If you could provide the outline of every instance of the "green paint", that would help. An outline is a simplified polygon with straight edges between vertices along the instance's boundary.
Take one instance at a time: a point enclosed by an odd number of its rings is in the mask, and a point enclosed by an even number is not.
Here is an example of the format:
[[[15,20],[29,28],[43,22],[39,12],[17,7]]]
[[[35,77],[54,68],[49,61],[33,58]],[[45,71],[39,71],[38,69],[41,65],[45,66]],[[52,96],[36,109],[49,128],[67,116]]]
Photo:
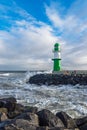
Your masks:
[[[60,71],[61,69],[61,59],[56,58],[52,60],[54,61],[53,71]],[[60,44],[59,43],[55,43],[54,48],[54,52],[53,50],[54,54],[56,52],[60,52]]]
[[[55,43],[54,47],[54,51],[60,51],[60,47],[59,43]]]
[[[53,59],[54,63],[53,71],[60,71],[61,69],[61,59]]]

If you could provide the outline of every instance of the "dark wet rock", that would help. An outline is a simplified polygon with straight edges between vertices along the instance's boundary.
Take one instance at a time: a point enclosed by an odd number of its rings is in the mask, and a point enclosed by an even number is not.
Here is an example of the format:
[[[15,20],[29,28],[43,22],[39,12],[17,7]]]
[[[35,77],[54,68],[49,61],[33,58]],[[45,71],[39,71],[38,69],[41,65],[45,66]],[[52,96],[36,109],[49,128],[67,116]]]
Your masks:
[[[39,125],[42,126],[56,127],[64,127],[64,126],[61,120],[58,118],[51,112],[48,110],[44,109],[40,111],[37,113],[37,114],[39,118]]]
[[[14,111],[10,111],[8,112],[8,116],[11,120],[12,119],[16,117],[22,113],[24,112],[25,107],[22,105],[17,103],[15,106],[15,107]]]
[[[2,107],[7,108],[8,111],[14,111],[16,103],[16,99],[13,97],[9,97],[11,98],[6,98],[0,99],[0,108],[4,108]]]
[[[60,119],[63,123],[66,128],[76,128],[77,126],[74,120],[68,115],[64,112],[59,112],[55,115],[59,118],[60,118]]]
[[[7,126],[11,124],[12,124],[13,121],[7,120],[5,121],[0,122],[0,129],[5,127],[6,126]]]
[[[3,113],[7,114],[8,112],[7,108],[0,108],[0,112]]]
[[[37,113],[38,109],[37,107],[25,106],[24,108],[24,106],[20,104],[16,104],[15,110],[10,112],[8,112],[8,116],[11,120],[12,119],[22,114],[23,113],[27,113],[28,112],[33,113]]]
[[[0,122],[5,121],[8,119],[7,115],[5,113],[1,113],[0,111]]]
[[[55,74],[38,74],[36,75],[35,75],[31,77],[30,76],[29,83],[31,84],[35,84],[40,85],[44,84],[49,85],[55,85],[64,84],[65,85],[70,84],[74,85],[78,84],[83,85],[87,85],[87,75],[78,74],[76,75],[69,75],[59,74],[61,75]]]
[[[46,126],[42,127],[37,127],[36,130],[48,130],[50,129]]]
[[[40,85],[43,84],[49,84],[47,83],[51,84],[52,79],[52,75],[38,74],[39,75],[35,75],[31,77],[30,78],[29,83],[34,84]]]
[[[51,127],[47,130],[69,130],[67,129],[56,127]]]
[[[83,124],[85,125],[79,126],[79,128],[81,130],[87,130],[87,123]]]
[[[64,112],[59,112],[55,115],[51,112],[48,110],[44,109],[38,112],[38,108],[37,107],[25,106],[22,105],[17,103],[15,98],[2,98],[4,99],[0,99],[0,130],[87,130],[87,117],[83,117],[78,119],[73,119]],[[64,82],[66,82],[65,80]],[[77,127],[78,125],[78,129]]]
[[[36,107],[29,106],[25,106],[24,112],[37,113],[38,112],[38,108]]]
[[[23,105],[16,103],[15,110],[16,110],[20,112],[24,112],[25,107]]]
[[[80,126],[86,123],[87,123],[87,116],[83,117],[82,117],[75,120],[78,127],[79,126]]]
[[[16,110],[12,112],[9,112],[7,115],[9,119],[13,119],[21,114],[23,112],[20,112]]]
[[[22,128],[18,128],[16,125],[12,124],[8,126],[6,126],[5,125],[4,130],[25,130]]]
[[[29,124],[36,126],[40,125],[39,124],[39,120],[37,115],[36,114],[27,112],[28,113],[24,113],[19,116],[16,117],[15,120],[19,119],[22,120],[23,119],[29,121]]]
[[[85,117],[83,117],[75,120],[77,125],[78,126],[80,130],[87,130],[87,116]]]
[[[55,127],[47,129],[50,130],[81,130],[77,128],[69,129],[67,127],[67,129]]]
[[[23,130],[36,130],[36,126],[29,124],[31,123],[27,120],[21,119],[17,119],[15,123],[15,125],[19,128],[23,128]]]

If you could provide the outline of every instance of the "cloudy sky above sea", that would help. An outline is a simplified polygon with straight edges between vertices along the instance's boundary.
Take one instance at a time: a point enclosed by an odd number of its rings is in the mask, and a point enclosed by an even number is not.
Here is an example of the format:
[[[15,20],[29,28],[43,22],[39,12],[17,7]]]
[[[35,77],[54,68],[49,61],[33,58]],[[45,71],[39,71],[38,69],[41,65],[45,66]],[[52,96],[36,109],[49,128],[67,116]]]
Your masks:
[[[86,69],[87,71],[87,0],[0,0],[0,70],[38,70],[36,69],[45,70],[52,70],[53,66],[53,62],[52,61],[53,55],[52,50],[54,45],[57,41],[61,45],[62,69],[72,69],[77,70]]]

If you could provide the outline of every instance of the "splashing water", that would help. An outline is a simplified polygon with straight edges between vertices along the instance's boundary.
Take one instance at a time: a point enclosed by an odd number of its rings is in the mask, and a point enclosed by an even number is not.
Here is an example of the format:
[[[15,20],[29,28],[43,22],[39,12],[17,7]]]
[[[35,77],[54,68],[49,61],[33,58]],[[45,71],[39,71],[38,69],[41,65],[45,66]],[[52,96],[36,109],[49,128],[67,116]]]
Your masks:
[[[30,105],[35,106],[39,108],[39,110],[45,108],[50,110],[55,113],[59,111],[64,111],[68,113],[71,116],[75,118],[80,116],[85,115],[87,114],[87,86],[80,86],[79,84],[74,86],[70,85],[59,85],[55,86],[53,85],[49,86],[43,85],[40,86],[28,84],[26,83],[32,75],[36,74],[37,73],[42,73],[40,72],[17,72],[11,73],[7,72],[9,73],[0,73],[0,98],[11,96],[14,96],[17,100],[20,103],[24,105]]]

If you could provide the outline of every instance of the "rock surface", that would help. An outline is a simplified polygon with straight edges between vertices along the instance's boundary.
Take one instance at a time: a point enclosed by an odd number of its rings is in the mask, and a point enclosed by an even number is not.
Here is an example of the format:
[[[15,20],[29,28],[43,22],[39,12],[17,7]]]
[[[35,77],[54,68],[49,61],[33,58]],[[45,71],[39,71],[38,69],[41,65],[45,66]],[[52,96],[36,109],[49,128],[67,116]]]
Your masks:
[[[44,126],[55,127],[64,127],[64,125],[62,121],[58,118],[56,117],[58,116],[56,116],[51,112],[48,110],[44,109],[40,111],[37,113],[37,114],[39,118],[40,123],[39,121],[40,126]]]
[[[29,83],[31,84],[35,84],[40,85],[44,84],[49,85],[61,85],[59,84],[65,85],[70,84],[74,85],[78,84],[83,85],[87,85],[87,75],[79,74],[73,75],[75,74],[71,75],[67,75],[61,74],[60,75],[56,74],[38,74],[36,75],[35,75],[31,77],[30,76]]]
[[[60,119],[63,123],[66,128],[76,128],[77,126],[76,122],[68,115],[64,112],[59,112],[57,113],[56,114],[56,115],[59,119],[60,117]]]
[[[26,107],[22,105],[17,103],[15,98],[5,98],[4,99],[0,99],[0,110],[1,108],[0,117],[0,130],[87,130],[87,116],[81,118],[75,119],[73,119],[64,112],[58,112],[55,116],[51,111],[44,109],[38,112],[38,108],[34,107],[26,106]],[[15,116],[11,115],[11,114],[15,113]],[[9,99],[15,99],[10,101]],[[10,105],[9,107],[8,105],[8,101]],[[2,108],[5,107],[5,109]],[[10,117],[9,115],[10,112]],[[17,110],[17,114],[16,112]]]

